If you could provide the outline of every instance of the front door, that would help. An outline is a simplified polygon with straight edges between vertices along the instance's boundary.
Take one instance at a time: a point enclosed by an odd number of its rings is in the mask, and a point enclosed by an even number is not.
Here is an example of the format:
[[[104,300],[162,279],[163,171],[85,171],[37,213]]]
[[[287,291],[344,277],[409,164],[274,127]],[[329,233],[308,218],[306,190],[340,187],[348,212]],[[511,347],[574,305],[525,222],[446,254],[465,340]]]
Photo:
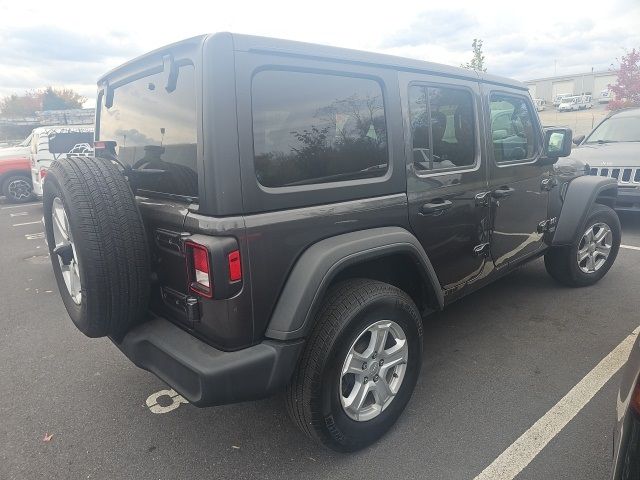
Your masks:
[[[488,106],[487,110],[488,136],[490,140],[489,157],[489,185],[491,192],[492,227],[491,238],[491,253],[496,267],[500,268],[536,253],[544,246],[542,229],[547,218],[551,167],[537,165],[537,161],[542,154],[543,148],[543,136],[537,115],[529,97],[524,93],[499,90],[489,90],[485,96]]]
[[[402,74],[400,78],[404,109],[406,148],[408,160],[407,187],[410,223],[415,234],[423,246],[432,263],[442,287],[452,293],[482,274],[488,254],[488,228],[489,208],[482,205],[481,196],[487,192],[487,180],[484,165],[481,161],[483,130],[478,85],[471,81],[444,79],[435,76]]]

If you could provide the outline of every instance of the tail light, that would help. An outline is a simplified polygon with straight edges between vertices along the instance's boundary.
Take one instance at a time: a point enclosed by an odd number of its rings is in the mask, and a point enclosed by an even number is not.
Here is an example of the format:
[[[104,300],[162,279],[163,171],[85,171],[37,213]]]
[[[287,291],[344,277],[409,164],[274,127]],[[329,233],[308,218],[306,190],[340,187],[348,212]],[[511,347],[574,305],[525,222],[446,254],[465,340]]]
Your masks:
[[[232,283],[238,281],[242,279],[242,272],[240,258],[240,254],[238,250],[236,250],[228,254],[228,263],[229,279]]]
[[[39,176],[41,181],[45,179],[47,173],[47,169],[43,168],[40,168],[39,172]]]
[[[226,299],[235,295],[242,289],[243,277],[241,257],[236,238],[226,237],[209,236],[196,234],[184,241],[184,247],[189,291],[206,298]]]
[[[211,264],[209,250],[205,246],[189,241],[185,242],[186,255],[189,283],[189,289],[193,292],[208,298],[213,298],[213,282],[211,272]]]

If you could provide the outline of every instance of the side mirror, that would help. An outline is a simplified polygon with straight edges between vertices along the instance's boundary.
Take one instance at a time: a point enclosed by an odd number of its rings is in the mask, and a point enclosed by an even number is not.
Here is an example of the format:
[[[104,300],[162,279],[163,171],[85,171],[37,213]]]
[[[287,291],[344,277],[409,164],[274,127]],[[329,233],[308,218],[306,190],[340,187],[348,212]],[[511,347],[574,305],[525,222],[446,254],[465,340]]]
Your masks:
[[[578,145],[585,139],[585,135],[579,135],[575,137],[574,137],[572,141],[573,141],[573,144]]]
[[[551,127],[551,128],[544,128],[544,152],[543,156],[540,160],[541,164],[553,164],[559,157],[566,157],[571,154],[572,136],[572,130],[568,128]]]

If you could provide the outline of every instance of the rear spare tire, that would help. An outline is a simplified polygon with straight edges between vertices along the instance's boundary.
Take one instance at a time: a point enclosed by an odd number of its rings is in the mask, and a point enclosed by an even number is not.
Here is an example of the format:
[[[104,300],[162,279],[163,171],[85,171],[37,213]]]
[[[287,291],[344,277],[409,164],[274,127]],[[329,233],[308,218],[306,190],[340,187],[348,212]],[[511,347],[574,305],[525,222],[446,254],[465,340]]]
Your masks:
[[[56,281],[66,309],[77,328],[90,338],[121,334],[141,319],[148,308],[150,262],[143,222],[128,183],[115,165],[107,160],[78,156],[54,162],[48,171],[43,188],[43,202],[46,237]]]

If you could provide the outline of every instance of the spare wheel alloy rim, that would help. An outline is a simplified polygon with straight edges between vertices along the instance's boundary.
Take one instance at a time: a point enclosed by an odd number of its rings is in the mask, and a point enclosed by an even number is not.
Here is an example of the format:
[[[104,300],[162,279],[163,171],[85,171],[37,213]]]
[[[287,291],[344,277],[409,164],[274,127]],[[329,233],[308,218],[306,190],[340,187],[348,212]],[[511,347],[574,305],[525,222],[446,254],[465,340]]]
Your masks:
[[[82,289],[79,270],[79,265],[75,248],[69,225],[68,217],[60,198],[55,197],[52,204],[52,221],[54,241],[55,246],[53,250],[58,259],[62,274],[69,295],[76,305],[80,305],[82,298]]]
[[[369,326],[359,334],[355,342],[351,345],[340,372],[339,385],[340,398],[343,409],[350,418],[357,421],[366,421],[375,418],[389,406],[399,391],[405,376],[408,358],[408,344],[405,333],[398,323],[390,320],[380,320]]]

